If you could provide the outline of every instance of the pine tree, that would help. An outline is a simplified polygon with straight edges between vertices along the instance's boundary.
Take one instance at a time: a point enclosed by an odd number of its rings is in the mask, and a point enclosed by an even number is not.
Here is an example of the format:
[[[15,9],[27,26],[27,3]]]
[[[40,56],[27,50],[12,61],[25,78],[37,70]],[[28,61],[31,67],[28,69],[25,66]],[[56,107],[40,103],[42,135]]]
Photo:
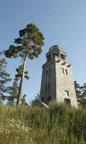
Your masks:
[[[5,58],[0,58],[0,97],[1,101],[5,100],[7,96],[8,91],[7,84],[11,79],[9,78],[10,76],[11,75],[6,72],[6,67],[7,63],[5,59]],[[0,52],[0,57],[2,57],[2,54],[4,53]]]
[[[18,95],[19,83],[20,82],[23,69],[23,67],[21,64],[17,69],[16,67],[16,72],[15,77],[13,83],[13,85],[8,87],[9,96],[7,97],[8,103],[8,104],[12,104],[12,105],[16,103]],[[29,79],[28,72],[29,71],[25,71],[25,73],[24,77],[27,79]],[[25,96],[24,97],[25,99]]]
[[[84,83],[82,87],[81,85],[81,95],[80,99],[80,103],[84,108],[86,105],[86,83]]]
[[[16,103],[18,92],[18,87],[19,89],[18,84],[18,80],[15,76],[13,83],[13,85],[8,87],[9,96],[7,97],[8,103],[8,104],[12,104],[12,105]]]
[[[25,72],[26,60],[27,58],[31,59],[35,59],[34,58],[39,56],[40,55],[42,51],[42,47],[44,44],[43,40],[44,40],[43,34],[41,33],[37,27],[33,24],[28,24],[25,28],[19,31],[19,38],[15,39],[14,43],[17,45],[11,45],[8,50],[5,51],[5,56],[9,58],[14,57],[14,58],[18,57],[22,57],[23,59],[23,69],[20,82],[18,95],[17,104],[18,105],[20,101],[21,97],[23,82],[23,80]]]
[[[21,65],[17,68],[16,69],[17,74],[15,76],[17,80],[17,81],[21,80],[21,78],[23,70],[23,65]],[[28,81],[29,78],[28,73],[29,72],[25,70],[24,75],[24,79],[25,77]]]
[[[74,81],[76,94],[77,100],[80,105],[80,103],[81,92],[81,88],[80,84],[76,81]]]
[[[24,94],[21,100],[21,104],[24,105],[28,105],[26,101],[26,94]]]
[[[86,106],[86,83],[83,84],[83,86],[79,86],[81,85],[79,84],[75,81],[75,87],[77,99],[78,103],[84,107]]]

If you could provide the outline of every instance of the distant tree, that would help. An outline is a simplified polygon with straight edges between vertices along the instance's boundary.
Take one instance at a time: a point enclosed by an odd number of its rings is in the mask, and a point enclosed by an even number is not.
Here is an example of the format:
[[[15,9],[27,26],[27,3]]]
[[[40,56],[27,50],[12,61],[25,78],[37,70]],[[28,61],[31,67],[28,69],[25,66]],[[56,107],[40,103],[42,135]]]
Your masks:
[[[79,84],[75,81],[75,87],[77,99],[78,103],[84,107],[86,106],[86,83],[83,84],[83,86],[79,86],[81,85]]]
[[[2,58],[3,53],[1,51],[0,53],[0,58],[1,56],[0,61],[0,100],[1,102],[6,99],[8,91],[7,84],[11,79],[10,78],[10,74],[7,73],[6,70],[7,63],[5,59],[6,58]]]
[[[27,58],[31,59],[35,59],[34,58],[39,56],[40,55],[42,51],[42,47],[44,44],[43,40],[44,40],[43,34],[41,33],[37,27],[33,24],[28,24],[25,28],[19,31],[19,38],[15,39],[14,43],[17,45],[11,45],[8,50],[5,51],[5,56],[9,58],[14,57],[14,58],[21,57],[23,60],[23,66],[21,78],[19,86],[19,90],[18,94],[17,105],[19,104],[21,97],[23,82],[23,80],[25,72],[26,60]]]
[[[16,77],[13,82],[13,85],[8,87],[9,96],[7,97],[8,103],[9,104],[13,104],[11,105],[15,104],[16,100],[17,100],[18,90],[19,86],[18,88],[18,79]]]
[[[40,95],[40,93],[37,93],[37,94],[34,99],[33,101],[32,99],[31,106],[41,106]]]
[[[80,99],[80,103],[84,108],[86,105],[86,83],[84,83],[82,87],[81,85],[81,95]]]
[[[26,101],[26,94],[24,94],[24,95],[21,99],[21,104],[24,105],[28,105]]]
[[[81,88],[80,84],[76,81],[74,81],[76,94],[77,100],[79,104],[80,102],[81,92]]]
[[[13,85],[8,87],[9,96],[7,97],[8,103],[9,104],[15,104],[16,100],[17,102],[18,94],[19,86],[19,82],[21,79],[22,71],[23,67],[21,64],[17,69],[16,67],[16,72],[15,77],[13,83]],[[25,71],[24,77],[27,79],[29,79],[28,72],[29,71]]]

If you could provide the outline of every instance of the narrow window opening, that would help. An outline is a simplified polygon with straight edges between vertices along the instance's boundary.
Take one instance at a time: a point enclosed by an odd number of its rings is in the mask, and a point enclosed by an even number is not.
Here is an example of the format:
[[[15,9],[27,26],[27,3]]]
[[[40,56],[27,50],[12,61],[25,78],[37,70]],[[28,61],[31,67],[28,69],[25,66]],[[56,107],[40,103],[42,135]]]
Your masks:
[[[67,69],[65,69],[66,75],[68,75],[68,73]]]
[[[67,96],[69,96],[69,91],[65,90]]]
[[[61,54],[61,57],[64,61],[65,59],[65,55]]]
[[[45,86],[47,92],[47,83]]]
[[[51,68],[49,68],[49,76],[51,72]]]
[[[53,59],[55,56],[59,57],[59,52],[57,53],[53,53]]]
[[[50,90],[50,83],[48,83],[48,90]]]
[[[64,75],[64,68],[62,68],[62,71]]]
[[[48,70],[46,70],[46,77],[48,74]]]
[[[55,56],[55,54],[53,54],[53,59]]]
[[[47,61],[50,61],[51,57],[51,55],[48,55],[47,57]]]

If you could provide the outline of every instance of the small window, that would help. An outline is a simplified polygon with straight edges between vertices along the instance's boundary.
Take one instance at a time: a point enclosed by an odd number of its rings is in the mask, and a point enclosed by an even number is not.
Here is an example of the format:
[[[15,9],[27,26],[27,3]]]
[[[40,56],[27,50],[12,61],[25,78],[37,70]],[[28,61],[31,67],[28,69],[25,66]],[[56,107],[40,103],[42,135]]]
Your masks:
[[[46,70],[46,77],[48,74],[48,70]]]
[[[69,95],[69,91],[65,90],[65,91],[67,95],[68,97]]]
[[[53,52],[53,58],[55,58],[55,54]]]
[[[50,90],[50,81],[48,84],[48,90]]]
[[[64,68],[62,68],[62,71],[64,75]]]
[[[65,59],[65,55],[61,54],[61,57],[64,61]]]
[[[47,92],[47,83],[45,86]]]
[[[53,58],[58,57],[59,57],[59,52],[57,53],[53,53]]]
[[[55,53],[57,54],[55,55],[59,57],[59,53]]]
[[[67,69],[65,69],[66,75],[68,75],[68,73]]]
[[[47,57],[47,61],[50,61],[51,57],[51,55],[48,55]]]
[[[65,98],[64,101],[65,103],[70,105],[70,99]]]
[[[51,68],[49,68],[49,76],[51,72]]]

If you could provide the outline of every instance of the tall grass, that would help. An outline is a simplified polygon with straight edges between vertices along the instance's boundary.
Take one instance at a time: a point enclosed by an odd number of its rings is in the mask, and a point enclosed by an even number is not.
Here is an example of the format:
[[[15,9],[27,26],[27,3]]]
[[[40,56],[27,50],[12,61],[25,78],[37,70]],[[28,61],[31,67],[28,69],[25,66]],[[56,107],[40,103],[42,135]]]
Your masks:
[[[49,105],[49,109],[43,108],[34,107],[20,106],[19,107],[13,106],[0,106],[0,144],[86,144],[86,109],[79,108],[79,109],[70,108],[69,106],[57,104],[55,103],[56,104],[51,104]]]

